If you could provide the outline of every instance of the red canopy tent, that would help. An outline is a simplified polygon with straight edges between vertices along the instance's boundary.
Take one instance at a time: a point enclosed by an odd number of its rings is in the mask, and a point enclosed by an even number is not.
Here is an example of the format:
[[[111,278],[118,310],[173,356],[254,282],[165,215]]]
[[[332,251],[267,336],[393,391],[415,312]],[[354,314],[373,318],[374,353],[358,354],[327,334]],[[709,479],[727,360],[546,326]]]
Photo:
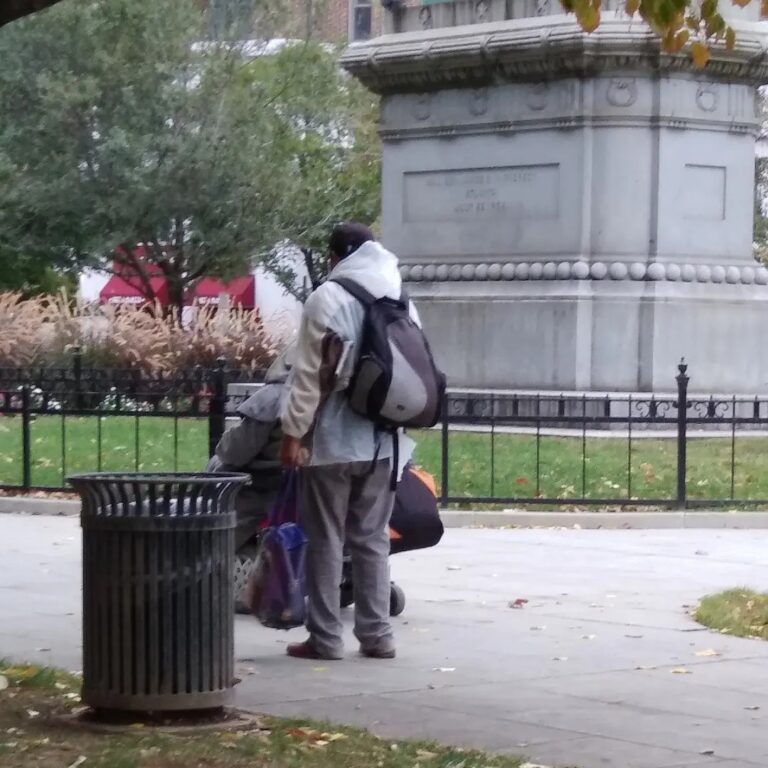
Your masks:
[[[229,294],[231,306],[249,310],[255,309],[255,279],[253,275],[236,278],[225,284],[215,278],[207,277],[200,280],[193,290],[191,298],[193,304],[197,306],[218,306],[222,294]]]
[[[207,277],[200,280],[187,296],[185,303],[189,305],[217,307],[222,294],[229,294],[231,306],[249,310],[256,309],[255,278],[252,274],[236,278],[225,284],[215,278]],[[143,283],[133,266],[121,260],[115,260],[113,264],[112,275],[100,293],[100,302],[106,304],[143,306],[150,303],[147,299]],[[139,245],[134,251],[134,256],[141,261],[144,270],[149,279],[150,285],[156,299],[164,308],[170,305],[170,298],[166,280],[159,266],[145,259],[145,248]]]
[[[100,296],[101,303],[116,305],[143,305],[151,303],[147,298],[141,282],[137,276],[129,276],[113,275],[101,291]],[[162,306],[168,306],[169,302],[168,288],[164,277],[150,277],[149,282],[156,299]]]
[[[100,302],[115,305],[129,305],[142,306],[150,303],[142,280],[137,273],[134,267],[119,260],[114,260],[112,267],[112,275],[107,283],[100,292]],[[159,266],[151,262],[145,260],[145,250],[144,246],[138,246],[134,251],[134,256],[143,262],[143,268],[149,279],[150,286],[156,300],[164,307],[169,305],[170,301],[169,294],[165,278]]]

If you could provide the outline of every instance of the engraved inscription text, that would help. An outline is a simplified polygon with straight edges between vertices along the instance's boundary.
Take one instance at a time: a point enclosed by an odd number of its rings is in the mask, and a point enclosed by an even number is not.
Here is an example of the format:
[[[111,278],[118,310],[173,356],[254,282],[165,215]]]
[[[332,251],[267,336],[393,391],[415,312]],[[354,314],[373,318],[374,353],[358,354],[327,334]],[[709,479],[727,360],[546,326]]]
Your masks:
[[[404,174],[403,221],[413,223],[426,222],[511,220],[530,220],[555,219],[559,217],[559,164],[549,164],[486,169],[453,170],[434,172],[412,172]]]

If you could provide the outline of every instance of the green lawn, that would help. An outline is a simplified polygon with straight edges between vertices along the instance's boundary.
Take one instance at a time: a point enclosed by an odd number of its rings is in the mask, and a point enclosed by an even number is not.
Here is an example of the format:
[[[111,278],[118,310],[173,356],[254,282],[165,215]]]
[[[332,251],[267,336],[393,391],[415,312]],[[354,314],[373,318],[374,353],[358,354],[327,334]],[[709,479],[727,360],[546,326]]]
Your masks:
[[[620,438],[589,438],[583,443],[581,438],[541,437],[538,450],[538,488],[537,483],[537,442],[535,436],[501,434],[492,439],[490,434],[452,432],[449,441],[449,488],[451,496],[488,496],[528,498],[631,498],[665,500],[675,498],[677,479],[677,450],[675,436],[665,439],[633,439],[630,452],[628,440]],[[689,499],[731,499],[731,437],[689,440],[688,449],[687,491]],[[737,437],[735,454],[734,497],[744,499],[768,499],[768,438]],[[441,435],[432,431],[418,437],[417,461],[441,478]]]
[[[108,471],[200,471],[207,460],[208,423],[206,418],[186,418],[178,420],[178,432],[173,417],[145,417],[138,419],[120,416],[96,417],[76,417],[40,416],[31,424],[32,486],[62,487],[64,476],[73,473],[97,470]],[[20,484],[22,479],[21,454],[21,419],[17,417],[0,418],[0,484]]]
[[[694,617],[702,624],[713,629],[740,637],[750,637],[768,640],[768,593],[756,591],[744,588],[730,590],[703,598]]]
[[[15,665],[0,661],[0,765],[9,768],[137,768],[521,768],[523,759],[512,756],[500,756],[431,743],[383,739],[363,730],[336,725],[267,717],[254,718],[248,727],[237,731],[189,726],[188,731],[163,731],[140,723],[111,733],[76,727],[72,716],[79,708],[79,682],[66,673],[27,665]]]
[[[630,454],[626,438],[574,438],[542,437],[538,446],[535,436],[452,432],[449,443],[449,493],[455,497],[579,498],[607,498],[674,499],[676,486],[676,442],[674,436],[667,439],[633,439]],[[203,469],[207,459],[207,419],[147,417],[78,417],[41,416],[32,423],[32,485],[60,487],[66,474],[97,469],[120,471],[193,471]],[[722,438],[690,439],[688,453],[688,497],[692,499],[731,499],[731,439],[727,435]],[[740,436],[736,440],[734,494],[737,499],[768,499],[768,438]],[[0,484],[21,484],[21,422],[19,417],[0,417]],[[417,462],[441,478],[441,436],[437,431],[418,434]]]

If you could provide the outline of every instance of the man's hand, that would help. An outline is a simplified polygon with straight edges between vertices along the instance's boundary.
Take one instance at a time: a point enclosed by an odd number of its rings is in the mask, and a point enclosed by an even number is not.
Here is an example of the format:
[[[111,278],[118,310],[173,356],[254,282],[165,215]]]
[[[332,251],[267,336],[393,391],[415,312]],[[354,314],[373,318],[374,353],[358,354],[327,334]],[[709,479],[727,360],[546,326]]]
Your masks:
[[[292,468],[299,465],[301,456],[301,440],[284,434],[282,439],[279,456],[281,465],[285,468]]]

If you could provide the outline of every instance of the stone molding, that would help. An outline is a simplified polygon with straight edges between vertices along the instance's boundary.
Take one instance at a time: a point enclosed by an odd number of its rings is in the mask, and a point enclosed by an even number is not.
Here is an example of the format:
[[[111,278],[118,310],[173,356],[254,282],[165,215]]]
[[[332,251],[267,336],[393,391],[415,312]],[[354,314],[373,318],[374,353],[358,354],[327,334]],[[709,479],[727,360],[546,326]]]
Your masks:
[[[753,266],[719,266],[666,263],[656,262],[648,264],[640,262],[600,262],[538,261],[534,262],[463,264],[418,264],[401,266],[401,275],[405,282],[462,282],[485,281],[592,280],[675,282],[713,284],[768,285],[768,269],[757,264]]]
[[[715,82],[679,74],[661,81],[624,74],[583,80],[562,79],[555,83],[541,82],[502,84],[488,88],[449,89],[436,93],[425,92],[390,95],[383,100],[380,133],[385,140],[440,138],[492,134],[510,134],[541,130],[620,127],[685,129],[756,135],[760,124],[756,115],[754,87],[742,84]]]
[[[388,35],[349,48],[342,57],[342,65],[372,90],[380,94],[430,91],[451,88],[478,88],[502,81],[542,81],[565,77],[589,77],[605,72],[628,71],[672,73],[681,72],[696,73],[688,54],[670,55],[662,52],[657,39],[643,23],[606,14],[599,28],[590,35],[585,34],[571,17],[562,15],[424,30],[419,32]],[[737,35],[736,48],[730,53],[721,45],[716,46],[706,70],[708,79],[755,84],[768,82],[768,37],[763,24],[734,22]],[[632,95],[616,93],[615,98],[624,101]],[[707,106],[711,103],[703,93],[702,103]]]
[[[582,116],[575,115],[536,120],[514,120],[499,122],[459,124],[455,125],[416,125],[412,127],[380,128],[379,134],[383,141],[393,141],[428,138],[457,138],[463,136],[511,134],[533,132],[550,129],[573,130],[584,128],[607,127],[639,128],[658,127],[679,130],[697,129],[723,133],[750,135],[754,137],[759,136],[760,127],[758,121],[744,122],[734,122],[670,117],[666,118],[613,116]]]

